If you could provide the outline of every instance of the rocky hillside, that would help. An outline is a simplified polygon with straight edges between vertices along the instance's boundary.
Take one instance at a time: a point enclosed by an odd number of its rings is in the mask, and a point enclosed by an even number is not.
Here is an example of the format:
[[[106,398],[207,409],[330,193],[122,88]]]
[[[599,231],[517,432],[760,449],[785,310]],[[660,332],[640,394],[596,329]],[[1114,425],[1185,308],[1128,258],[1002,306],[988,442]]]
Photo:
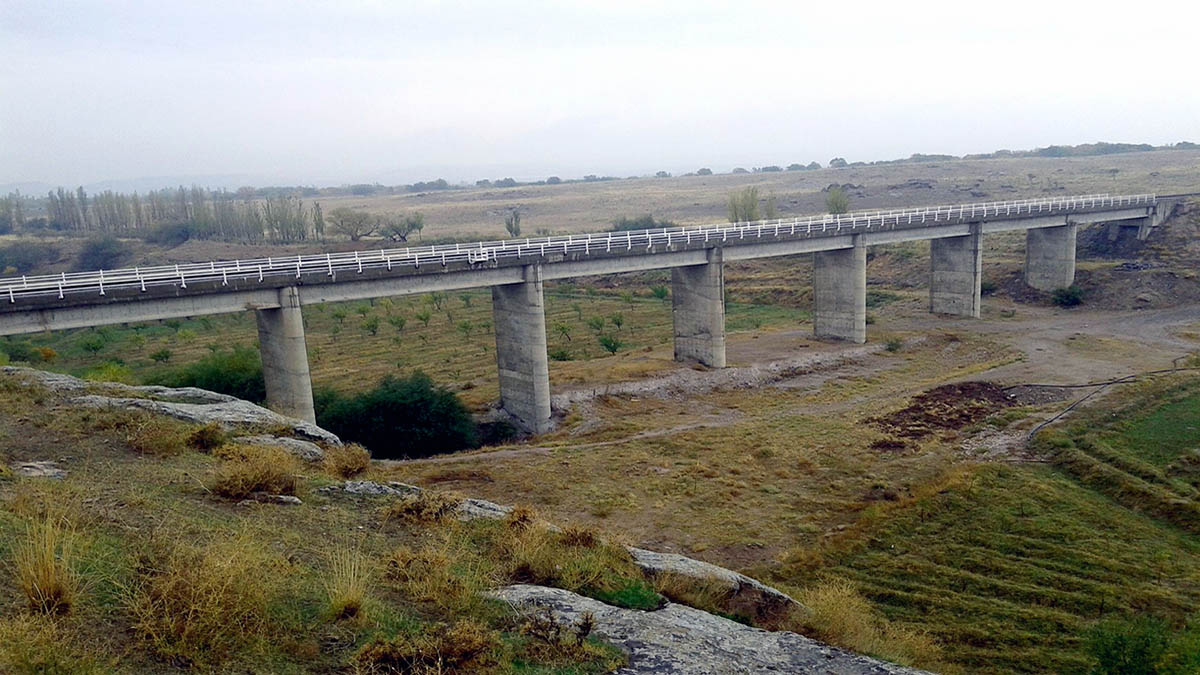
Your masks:
[[[28,369],[4,368],[0,376],[0,557],[6,561],[0,595],[0,672],[161,672],[170,670],[272,672],[571,672],[679,673],[754,672],[908,673],[915,671],[837,649],[791,632],[752,627],[802,625],[809,612],[789,597],[743,575],[677,555],[661,554],[602,539],[594,530],[546,523],[530,510],[374,480],[366,453],[322,430],[232,398],[198,390],[94,383]]]

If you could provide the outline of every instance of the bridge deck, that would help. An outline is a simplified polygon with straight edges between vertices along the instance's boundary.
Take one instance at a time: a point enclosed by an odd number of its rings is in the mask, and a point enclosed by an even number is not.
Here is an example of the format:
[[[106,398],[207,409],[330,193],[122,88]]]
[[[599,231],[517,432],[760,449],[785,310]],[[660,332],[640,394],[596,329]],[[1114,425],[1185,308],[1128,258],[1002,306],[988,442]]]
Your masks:
[[[870,244],[954,236],[965,223],[1004,222],[998,229],[1022,229],[1060,225],[1064,216],[1097,221],[1144,217],[1157,200],[1152,194],[1114,196],[1092,195],[928,207],[710,225],[375,250],[371,251],[224,261],[0,279],[0,314],[224,293],[245,295],[259,289],[289,286],[331,286],[392,279],[416,282],[391,289],[396,293],[437,290],[413,279],[431,273],[465,272],[454,287],[486,286],[514,282],[500,269],[541,262],[548,266],[547,279],[703,263],[694,253],[717,246],[727,247],[726,261],[829,249],[849,245],[850,234],[868,234]],[[305,303],[370,296],[372,291],[326,290],[301,294]],[[636,256],[643,259],[629,265],[612,266],[605,261]]]

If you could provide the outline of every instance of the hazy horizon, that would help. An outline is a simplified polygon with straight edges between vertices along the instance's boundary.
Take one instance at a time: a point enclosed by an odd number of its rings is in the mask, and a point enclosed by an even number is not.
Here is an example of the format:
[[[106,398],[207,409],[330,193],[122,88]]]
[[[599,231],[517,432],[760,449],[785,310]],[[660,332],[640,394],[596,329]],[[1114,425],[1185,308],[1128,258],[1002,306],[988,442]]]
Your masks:
[[[1143,30],[1120,17],[1024,2],[1009,5],[1003,16],[950,3],[856,6],[852,16],[834,7],[802,8],[762,3],[521,2],[500,5],[444,2],[304,4],[273,1],[142,6],[131,1],[56,3],[55,7],[17,0],[0,8],[0,87],[10,104],[0,110],[0,184],[92,185],[184,176],[260,184],[336,185],[360,182],[406,183],[442,177],[452,182],[512,176],[521,180],[603,174],[622,176],[817,161],[894,159],[920,153],[957,155],[1099,141],[1161,144],[1200,139],[1200,92],[1187,88],[1191,27],[1200,10],[1170,6],[1173,19]],[[1160,15],[1152,2],[1139,15]]]

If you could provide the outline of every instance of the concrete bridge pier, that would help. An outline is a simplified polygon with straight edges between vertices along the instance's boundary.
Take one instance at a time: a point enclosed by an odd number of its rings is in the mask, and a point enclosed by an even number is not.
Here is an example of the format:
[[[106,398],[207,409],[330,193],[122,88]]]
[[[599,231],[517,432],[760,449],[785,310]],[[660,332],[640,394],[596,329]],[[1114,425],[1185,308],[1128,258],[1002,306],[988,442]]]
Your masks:
[[[852,236],[852,247],[814,253],[813,278],[814,311],[813,315],[815,336],[840,339],[863,344],[866,340],[866,249],[861,233]]]
[[[1071,286],[1075,276],[1076,243],[1077,225],[1069,221],[1066,225],[1054,227],[1031,229],[1027,230],[1025,277],[1026,282],[1030,287],[1047,292]]]
[[[547,347],[543,291],[540,265],[530,265],[523,268],[524,282],[492,287],[493,309],[501,407],[512,416],[526,432],[542,433],[550,430],[551,415]]]
[[[296,287],[279,288],[279,308],[256,309],[256,315],[263,372],[266,388],[267,407],[281,414],[315,423],[314,405],[299,293]]]
[[[725,335],[725,317],[722,252],[719,247],[708,249],[708,263],[701,265],[672,268],[672,293],[674,336],[674,357],[677,362],[697,362],[715,368],[723,368],[726,364]]]
[[[969,234],[965,236],[931,239],[931,250],[930,313],[979,318],[981,308],[982,237],[979,223],[972,223]]]

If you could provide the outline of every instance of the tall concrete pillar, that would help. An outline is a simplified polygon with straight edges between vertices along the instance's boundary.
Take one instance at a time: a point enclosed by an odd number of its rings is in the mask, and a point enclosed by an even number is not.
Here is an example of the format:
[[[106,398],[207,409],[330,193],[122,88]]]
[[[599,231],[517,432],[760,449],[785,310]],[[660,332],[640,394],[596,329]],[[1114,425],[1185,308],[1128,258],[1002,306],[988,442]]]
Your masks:
[[[971,225],[971,233],[965,236],[931,239],[931,261],[930,312],[935,313],[979,318],[981,305],[982,241],[980,227],[977,223]]]
[[[298,290],[294,287],[279,289],[280,308],[256,310],[256,315],[263,371],[266,387],[267,407],[281,414],[315,423],[315,416],[311,381]]]
[[[813,278],[814,312],[814,334],[818,337],[830,337],[861,343],[866,342],[866,250],[861,235],[854,235],[852,248],[814,253]]]
[[[1025,277],[1026,283],[1033,288],[1047,292],[1071,286],[1075,276],[1076,238],[1077,227],[1073,222],[1062,226],[1047,228],[1031,229],[1027,230]]]
[[[708,249],[708,264],[672,268],[672,293],[674,336],[674,357],[676,361],[697,362],[715,368],[722,368],[726,365],[725,342],[725,319],[722,252],[719,248]]]
[[[546,332],[542,280],[539,266],[531,265],[524,268],[525,282],[492,287],[493,309],[501,407],[515,418],[521,427],[532,433],[542,433],[550,430],[551,411]]]

